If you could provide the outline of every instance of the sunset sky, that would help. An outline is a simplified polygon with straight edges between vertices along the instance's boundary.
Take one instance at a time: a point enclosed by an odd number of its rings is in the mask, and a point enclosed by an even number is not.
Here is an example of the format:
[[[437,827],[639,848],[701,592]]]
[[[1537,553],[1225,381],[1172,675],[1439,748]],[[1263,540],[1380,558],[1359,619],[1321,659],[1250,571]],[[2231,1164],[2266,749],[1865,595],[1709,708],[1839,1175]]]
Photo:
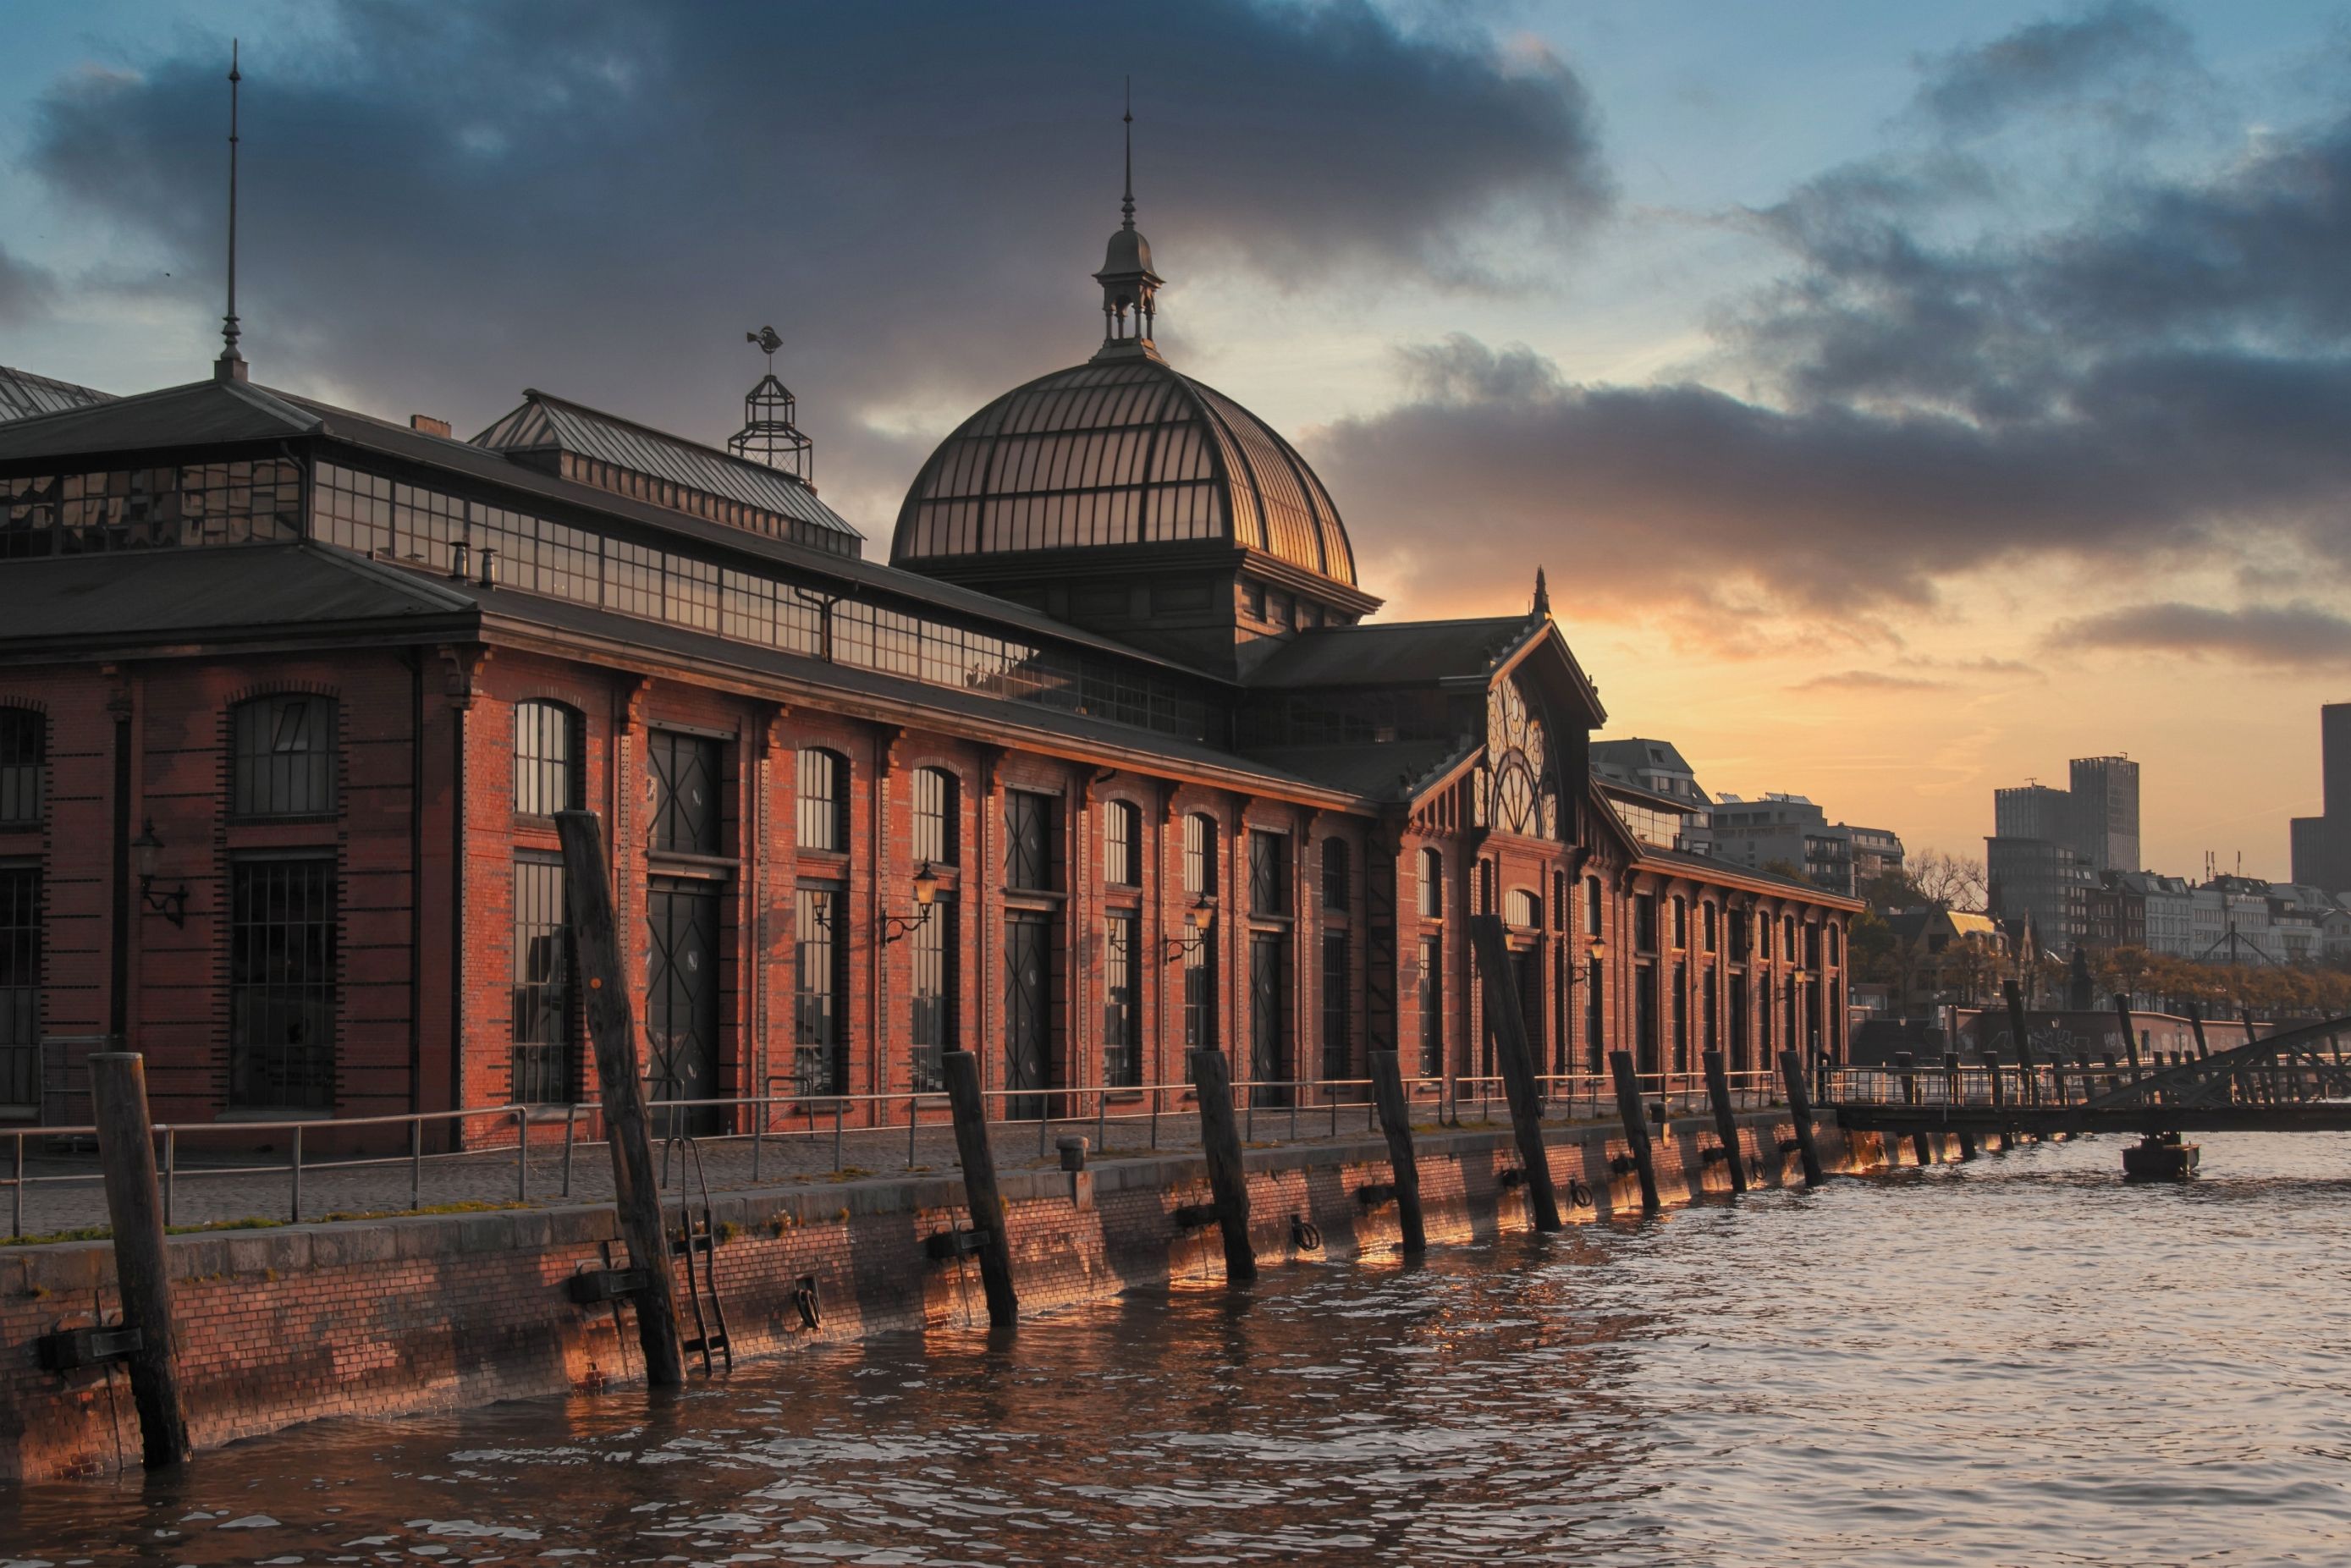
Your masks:
[[[308,4],[9,7],[0,133],[0,361],[122,392],[199,378],[217,346],[227,36],[245,48],[241,308],[255,380],[393,417],[425,411],[474,433],[533,386],[716,442],[762,366],[743,333],[772,321],[827,496],[885,553],[898,498],[931,444],[987,396],[1091,353],[1101,326],[1092,272],[1118,214],[1120,81],[1134,74],[1138,214],[1163,275],[1162,348],[1291,435],[1322,473],[1391,616],[1520,611],[1537,565],[1612,716],[1607,733],[1672,738],[1714,790],[1806,792],[1839,818],[1980,856],[1994,785],[2064,779],[2068,757],[2121,750],[2143,763],[2146,857],[2157,871],[2286,873],[2286,818],[2318,810],[2317,705],[2351,692],[2351,10],[2278,0],[2252,5],[1595,3],[722,5]]]

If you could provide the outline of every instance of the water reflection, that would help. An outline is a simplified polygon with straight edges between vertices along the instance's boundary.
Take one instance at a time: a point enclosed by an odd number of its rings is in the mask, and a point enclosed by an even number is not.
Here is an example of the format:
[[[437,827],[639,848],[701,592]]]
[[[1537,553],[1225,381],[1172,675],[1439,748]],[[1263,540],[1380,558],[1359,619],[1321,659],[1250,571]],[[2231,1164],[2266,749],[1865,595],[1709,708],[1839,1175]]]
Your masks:
[[[178,1479],[36,1488],[0,1501],[0,1561],[224,1563],[608,1562],[956,1563],[1553,1563],[1585,1564],[2332,1562],[2346,1557],[2346,1316],[2334,1243],[2351,1193],[2351,1138],[2210,1138],[2205,1181],[2185,1189],[2122,1188],[2113,1142],[2046,1147],[1969,1166],[1707,1206],[1646,1224],[1437,1252],[1422,1269],[1326,1262],[1272,1271],[1251,1296],[1180,1286],[1024,1325],[1010,1340],[965,1332],[840,1346],[658,1400],[633,1390],[440,1419],[319,1425],[206,1456]]]

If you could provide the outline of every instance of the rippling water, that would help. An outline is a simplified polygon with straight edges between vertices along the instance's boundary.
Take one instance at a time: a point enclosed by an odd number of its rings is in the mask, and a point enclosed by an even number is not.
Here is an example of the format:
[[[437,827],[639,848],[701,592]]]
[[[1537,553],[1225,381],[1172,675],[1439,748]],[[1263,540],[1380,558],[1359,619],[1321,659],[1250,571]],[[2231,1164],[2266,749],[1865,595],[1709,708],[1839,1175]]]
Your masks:
[[[1661,1219],[1434,1252],[1419,1270],[1377,1261],[1273,1269],[1247,1298],[1201,1289],[1151,1292],[1025,1324],[1008,1343],[964,1333],[896,1336],[761,1365],[649,1407],[642,1389],[434,1419],[316,1425],[201,1457],[181,1478],[0,1490],[0,1562],[217,1563],[629,1562],[925,1563],[1551,1563],[1573,1564],[2340,1563],[2351,1561],[2351,1309],[2345,1304],[2351,1136],[2209,1136],[2203,1180],[2183,1188],[2123,1187],[2113,1139],[1680,1210]]]

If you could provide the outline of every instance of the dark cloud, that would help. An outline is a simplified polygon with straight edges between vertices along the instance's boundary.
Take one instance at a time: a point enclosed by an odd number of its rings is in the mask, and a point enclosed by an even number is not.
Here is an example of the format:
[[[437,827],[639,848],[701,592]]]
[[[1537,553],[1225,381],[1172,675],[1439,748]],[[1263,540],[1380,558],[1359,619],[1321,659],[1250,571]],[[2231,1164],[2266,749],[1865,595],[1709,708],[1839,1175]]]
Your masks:
[[[2053,629],[2049,640],[2055,647],[2174,654],[2229,660],[2290,669],[2340,670],[2351,664],[2351,617],[2307,601],[2225,609],[2172,601],[2139,605],[2064,622]]]
[[[1920,62],[1927,75],[1915,101],[1917,110],[1951,132],[1965,134],[1994,130],[2022,110],[2089,105],[2126,126],[2139,127],[2167,112],[2167,99],[2149,90],[2200,75],[2188,32],[2173,17],[2152,6],[2123,0],[2074,16],[2029,24],[1987,44],[1957,50]]]
[[[925,395],[956,406],[1084,355],[1099,334],[1092,272],[1118,218],[1120,79],[1134,72],[1139,215],[1172,282],[1162,323],[1180,342],[1186,281],[1215,263],[1308,286],[1354,269],[1393,277],[1458,278],[1473,268],[1455,240],[1499,211],[1560,233],[1607,202],[1593,115],[1581,84],[1558,62],[1449,32],[1409,33],[1360,0],[1311,6],[1206,0],[1141,17],[1083,4],[660,6],[528,0],[489,7],[350,3],[338,8],[341,46],[298,58],[246,49],[244,305],[249,353],[263,379],[325,375],[379,402],[486,423],[526,380],[715,434],[732,428],[729,390],[750,378],[743,331],[771,319],[788,339],[784,368],[816,433],[840,439],[851,410]],[[208,277],[218,248],[222,61],[183,51],[128,75],[60,81],[43,102],[35,165],[56,190],[162,246]],[[900,455],[870,434],[846,443],[852,465]]]
[[[1332,425],[1311,444],[1366,551],[1413,550],[1441,518],[1445,548],[1414,553],[1415,590],[1468,603],[1479,579],[1510,580],[1539,559],[1560,583],[1582,577],[1588,613],[1695,608],[1712,627],[1777,611],[1821,621],[1898,615],[1934,603],[1953,578],[1996,566],[2030,578],[2053,563],[2088,565],[2116,576],[2257,559],[2332,583],[2351,570],[2351,112],[2268,133],[2185,175],[2152,156],[2105,177],[2041,225],[1967,221],[2020,187],[2024,175],[1941,145],[1834,169],[1751,219],[1788,256],[1781,280],[1721,314],[1713,385],[1575,386],[1539,353],[1458,338],[1405,350],[1408,396],[1391,410]],[[2187,69],[2177,26],[2144,8],[2111,7],[2075,23],[2043,25],[1940,64],[1921,92],[1954,115],[1988,117],[2112,88],[2141,69]]]
[[[5,247],[0,247],[0,324],[17,325],[45,313],[55,297],[55,282],[48,271],[12,256]]]

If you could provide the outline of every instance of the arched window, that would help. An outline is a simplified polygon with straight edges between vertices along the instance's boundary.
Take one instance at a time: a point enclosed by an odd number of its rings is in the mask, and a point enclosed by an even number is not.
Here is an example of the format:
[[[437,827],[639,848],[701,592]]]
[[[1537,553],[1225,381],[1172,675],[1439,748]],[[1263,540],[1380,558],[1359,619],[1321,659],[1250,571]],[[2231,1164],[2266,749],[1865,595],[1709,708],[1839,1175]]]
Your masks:
[[[799,750],[797,761],[797,828],[799,849],[825,852],[845,852],[849,838],[848,761],[840,753],[811,747]]]
[[[1425,919],[1440,919],[1443,915],[1443,863],[1440,852],[1435,847],[1423,847],[1419,856],[1419,875],[1418,904],[1420,916]]]
[[[329,697],[307,694],[279,694],[255,698],[237,705],[232,715],[231,813],[246,817],[324,814],[335,810],[335,764],[337,742],[337,704]]]
[[[1841,927],[1832,923],[1826,929],[1826,936],[1828,954],[1828,962],[1833,966],[1841,964]]]
[[[1349,846],[1343,839],[1333,836],[1322,841],[1322,902],[1326,912],[1344,914],[1349,907],[1351,899],[1351,864]]]
[[[1507,924],[1513,927],[1524,929],[1540,927],[1541,924],[1541,904],[1537,894],[1525,888],[1511,888],[1506,894],[1504,914]]]
[[[516,810],[529,815],[550,815],[560,810],[580,809],[584,803],[582,727],[578,711],[554,701],[532,700],[515,706]]]
[[[0,709],[0,824],[23,824],[39,821],[42,810],[41,775],[46,746],[46,716],[28,708]]]
[[[1114,800],[1107,804],[1103,821],[1104,878],[1111,886],[1134,887],[1141,885],[1141,812],[1134,803]]]
[[[1589,938],[1599,938],[1603,930],[1603,889],[1601,880],[1595,876],[1585,878],[1583,883],[1584,899],[1584,935]]]
[[[943,768],[926,768],[916,770],[914,782],[912,858],[918,864],[953,866],[959,863],[959,782],[955,775]]]
[[[1184,891],[1199,898],[1212,898],[1217,894],[1217,828],[1213,819],[1205,814],[1192,814],[1186,819]]]

